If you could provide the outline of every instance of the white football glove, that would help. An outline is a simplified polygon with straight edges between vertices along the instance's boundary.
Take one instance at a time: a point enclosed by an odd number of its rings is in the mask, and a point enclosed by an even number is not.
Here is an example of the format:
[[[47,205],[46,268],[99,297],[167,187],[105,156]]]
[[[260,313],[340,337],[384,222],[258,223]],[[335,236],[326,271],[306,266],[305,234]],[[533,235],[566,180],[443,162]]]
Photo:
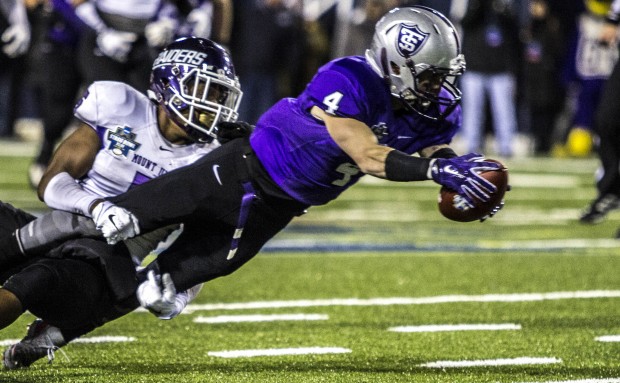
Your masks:
[[[30,28],[28,24],[21,23],[17,23],[8,27],[4,32],[1,37],[4,44],[2,48],[3,52],[9,57],[14,58],[24,54],[27,51],[30,44],[31,36]]]
[[[129,32],[119,31],[112,29],[104,29],[97,35],[97,44],[100,51],[105,55],[119,62],[123,63],[127,61],[127,57],[132,48],[132,45],[138,38],[137,34]]]
[[[193,36],[205,38],[209,38],[211,34],[212,24],[212,20],[213,16],[211,8],[202,6],[202,7],[196,8],[189,13],[185,21],[190,25]]]
[[[174,35],[178,25],[177,22],[169,18],[163,18],[156,21],[151,22],[145,26],[145,35],[147,42],[151,47],[156,48],[160,48],[172,42]]]
[[[136,294],[141,306],[145,308],[161,319],[170,319],[179,314],[180,310],[177,309],[176,298],[176,289],[172,280],[170,274],[166,273],[161,276],[155,274],[154,270],[150,270],[147,275],[147,280],[140,284]]]
[[[108,201],[104,201],[95,206],[92,212],[92,217],[97,229],[101,231],[109,244],[115,244],[121,241],[138,235],[140,232],[138,220],[133,214],[125,209],[115,205]]]

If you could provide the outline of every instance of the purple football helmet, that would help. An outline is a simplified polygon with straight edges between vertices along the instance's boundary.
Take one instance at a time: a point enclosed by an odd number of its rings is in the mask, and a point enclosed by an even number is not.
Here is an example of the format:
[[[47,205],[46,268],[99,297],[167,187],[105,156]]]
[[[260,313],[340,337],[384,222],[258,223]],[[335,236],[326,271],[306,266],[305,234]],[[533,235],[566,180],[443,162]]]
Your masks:
[[[175,41],[162,50],[153,64],[150,81],[149,97],[162,106],[171,120],[185,131],[196,141],[209,142],[216,138],[217,124],[223,121],[236,121],[242,94],[230,55],[223,47],[207,39],[186,36]]]

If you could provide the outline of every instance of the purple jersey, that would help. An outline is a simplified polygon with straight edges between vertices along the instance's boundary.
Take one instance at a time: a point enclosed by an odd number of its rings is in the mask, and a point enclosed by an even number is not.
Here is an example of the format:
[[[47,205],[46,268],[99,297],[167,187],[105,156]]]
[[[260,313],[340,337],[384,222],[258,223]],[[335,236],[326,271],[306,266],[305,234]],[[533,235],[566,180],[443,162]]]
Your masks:
[[[371,127],[381,144],[412,154],[429,146],[450,143],[461,123],[461,110],[458,106],[445,120],[438,122],[404,110],[394,111],[392,107],[393,98],[385,81],[375,73],[362,56],[352,56],[335,60],[322,67],[298,98],[286,98],[277,103],[261,117],[251,138],[251,145],[270,176],[285,192],[300,202],[310,205],[322,205],[335,198],[364,175],[349,156],[332,139],[324,123],[311,115],[310,110],[315,105],[332,115],[356,119]],[[443,90],[442,96],[448,96],[447,91]]]

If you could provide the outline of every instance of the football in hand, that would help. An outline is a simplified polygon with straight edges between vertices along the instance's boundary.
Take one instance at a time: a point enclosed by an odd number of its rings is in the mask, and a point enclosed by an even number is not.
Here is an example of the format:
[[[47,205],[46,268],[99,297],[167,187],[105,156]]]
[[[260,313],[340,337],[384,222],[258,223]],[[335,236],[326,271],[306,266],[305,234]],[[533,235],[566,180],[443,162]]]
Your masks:
[[[441,214],[445,217],[451,220],[461,222],[469,222],[479,220],[490,214],[493,209],[500,205],[508,188],[508,171],[506,167],[497,160],[487,159],[486,161],[496,162],[503,166],[501,170],[487,171],[480,173],[481,176],[496,186],[497,190],[486,203],[477,200],[473,208],[468,208],[458,193],[445,187],[441,187],[438,199],[438,207]]]

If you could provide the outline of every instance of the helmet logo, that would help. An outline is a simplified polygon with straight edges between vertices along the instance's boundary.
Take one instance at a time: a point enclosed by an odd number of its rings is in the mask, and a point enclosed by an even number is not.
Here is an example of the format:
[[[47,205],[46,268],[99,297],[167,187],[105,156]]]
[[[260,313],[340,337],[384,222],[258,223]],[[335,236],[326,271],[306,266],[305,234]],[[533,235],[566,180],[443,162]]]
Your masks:
[[[418,25],[413,25],[401,24],[398,36],[397,45],[397,49],[400,55],[404,57],[409,57],[417,53],[427,41],[430,34],[422,31],[419,29]]]

